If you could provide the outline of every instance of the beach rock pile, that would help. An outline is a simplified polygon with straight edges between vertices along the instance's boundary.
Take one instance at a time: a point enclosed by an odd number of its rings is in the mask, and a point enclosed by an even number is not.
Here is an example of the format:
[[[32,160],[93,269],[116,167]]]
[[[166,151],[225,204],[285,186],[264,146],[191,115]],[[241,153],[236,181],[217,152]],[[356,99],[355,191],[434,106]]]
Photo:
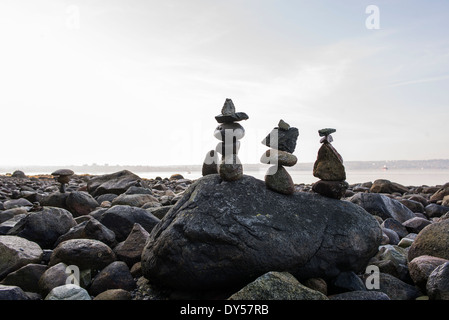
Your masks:
[[[284,194],[289,195],[294,193],[295,187],[292,178],[285,168],[285,166],[290,167],[294,166],[297,162],[297,157],[292,154],[295,150],[299,132],[297,128],[292,127],[281,119],[278,124],[261,143],[271,148],[262,155],[260,162],[272,165],[268,170],[264,179],[267,187],[277,192]]]
[[[296,185],[295,193],[288,197],[267,187],[264,181],[245,175],[232,183],[224,183],[219,174],[208,175],[195,181],[188,180],[177,174],[169,178],[142,179],[128,170],[99,176],[71,176],[64,193],[60,193],[60,183],[49,175],[40,177],[0,176],[0,299],[14,300],[69,299],[103,300],[126,299],[259,299],[400,300],[449,299],[448,277],[449,269],[449,208],[444,202],[449,184],[434,186],[404,186],[384,179],[350,185],[339,202],[316,194],[310,185]]]
[[[216,121],[219,123],[214,132],[214,137],[221,141],[217,145],[215,150],[211,150],[206,156],[203,166],[202,172],[203,176],[210,174],[219,173],[223,180],[228,181],[234,181],[240,179],[243,174],[243,167],[238,156],[238,152],[240,148],[240,140],[245,136],[245,130],[238,122],[248,119],[248,115],[243,112],[236,112],[235,107],[231,99],[226,99],[221,111],[221,114],[215,117]],[[217,153],[221,155],[221,161],[219,162]]]
[[[61,188],[61,182],[49,176],[44,176],[28,178],[21,175],[0,178],[0,300],[38,300],[42,299],[57,300],[127,299],[136,297],[137,283],[141,275],[141,253],[151,230],[179,199],[192,182],[178,175],[163,179],[143,179],[131,172],[125,170],[116,173],[99,176],[81,176],[71,175],[69,179],[63,180],[66,188]],[[64,173],[59,170],[55,175]]]
[[[331,128],[327,128],[319,130],[319,135],[323,138],[319,141],[322,145],[318,152],[317,160],[315,161],[313,169],[313,175],[322,180],[320,180],[313,184],[312,190],[317,193],[330,198],[340,199],[344,196],[349,185],[346,181],[346,174],[341,155],[337,151],[331,144],[333,140],[331,134],[337,131]]]

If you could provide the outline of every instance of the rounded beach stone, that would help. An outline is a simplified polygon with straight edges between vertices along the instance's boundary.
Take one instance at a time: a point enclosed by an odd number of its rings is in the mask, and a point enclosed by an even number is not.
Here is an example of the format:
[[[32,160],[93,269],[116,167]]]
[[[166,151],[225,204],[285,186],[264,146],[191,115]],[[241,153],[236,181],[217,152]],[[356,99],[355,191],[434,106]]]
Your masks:
[[[267,187],[272,190],[284,194],[289,195],[294,193],[294,184],[292,179],[290,175],[287,171],[283,166],[271,166],[268,170],[265,176],[265,182]]]
[[[244,129],[240,124],[236,123],[225,123],[218,126],[217,126],[214,132],[214,137],[215,137],[219,140],[229,144],[237,140],[239,140],[243,138],[245,134],[245,130]]]
[[[220,165],[219,169],[219,173],[221,178],[226,181],[235,181],[241,179],[243,176],[243,167],[237,155],[232,155],[225,157]]]
[[[222,142],[218,143],[216,147],[215,151],[223,156],[226,156],[234,154],[238,154],[240,147],[240,141],[235,141],[235,142],[230,144],[226,144]]]
[[[50,292],[45,298],[45,300],[92,300],[89,294],[85,289],[73,284],[67,284],[53,288]]]
[[[275,164],[289,167],[294,166],[297,162],[297,157],[289,152],[272,149],[268,149],[262,156],[260,160],[262,162],[260,163],[269,164]]]
[[[215,150],[210,150],[206,155],[202,168],[202,176],[205,176],[211,174],[218,174],[218,158],[217,154]]]
[[[315,192],[322,195],[327,197],[336,199],[340,199],[345,195],[346,191],[349,188],[349,184],[345,181],[326,181],[320,180],[313,184],[312,189]]]

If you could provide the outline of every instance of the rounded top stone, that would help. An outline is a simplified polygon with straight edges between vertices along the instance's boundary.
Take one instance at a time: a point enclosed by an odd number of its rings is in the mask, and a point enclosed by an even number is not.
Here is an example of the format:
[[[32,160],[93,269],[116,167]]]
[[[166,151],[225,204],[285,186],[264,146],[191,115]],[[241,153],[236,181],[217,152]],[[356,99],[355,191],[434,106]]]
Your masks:
[[[55,171],[50,175],[57,176],[70,176],[74,174],[74,172],[72,170],[68,169],[60,169]]]

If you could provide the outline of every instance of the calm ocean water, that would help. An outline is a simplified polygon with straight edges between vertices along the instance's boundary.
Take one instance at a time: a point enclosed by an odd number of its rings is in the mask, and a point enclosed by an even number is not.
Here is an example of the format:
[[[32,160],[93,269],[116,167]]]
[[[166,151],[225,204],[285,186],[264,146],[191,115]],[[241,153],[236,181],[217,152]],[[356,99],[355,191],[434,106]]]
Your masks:
[[[350,184],[361,183],[370,181],[372,182],[377,179],[385,179],[402,184],[406,186],[416,186],[427,185],[429,186],[442,185],[449,181],[449,170],[391,170],[346,170],[347,176],[346,181]],[[292,177],[295,184],[303,183],[308,184],[316,182],[318,179],[312,175],[312,171],[295,171],[287,169]],[[159,176],[163,178],[172,176],[171,175],[176,172],[143,172],[137,173],[140,177],[149,179]],[[266,172],[266,170],[262,170],[258,171],[244,171],[244,174],[263,180]],[[188,179],[196,179],[201,177],[201,172],[178,172]]]

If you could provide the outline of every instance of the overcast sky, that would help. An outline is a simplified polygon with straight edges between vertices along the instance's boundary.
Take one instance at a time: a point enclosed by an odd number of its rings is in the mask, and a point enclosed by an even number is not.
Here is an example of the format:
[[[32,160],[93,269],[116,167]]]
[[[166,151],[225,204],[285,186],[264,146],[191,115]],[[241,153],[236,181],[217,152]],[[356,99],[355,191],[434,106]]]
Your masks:
[[[212,135],[217,124],[214,117],[219,114],[226,98],[232,98],[237,110],[248,114],[250,119],[241,122],[247,133],[241,141],[240,158],[244,163],[257,163],[266,148],[260,142],[282,119],[300,131],[295,154],[301,162],[313,162],[320,146],[317,130],[327,127],[337,128],[333,144],[346,161],[363,160],[416,160],[449,158],[448,136],[449,106],[449,1],[277,0],[70,0],[0,0],[0,165],[64,165],[101,164],[142,165],[201,164],[207,151],[214,148],[219,141]],[[365,11],[369,5],[377,5],[378,11]]]

